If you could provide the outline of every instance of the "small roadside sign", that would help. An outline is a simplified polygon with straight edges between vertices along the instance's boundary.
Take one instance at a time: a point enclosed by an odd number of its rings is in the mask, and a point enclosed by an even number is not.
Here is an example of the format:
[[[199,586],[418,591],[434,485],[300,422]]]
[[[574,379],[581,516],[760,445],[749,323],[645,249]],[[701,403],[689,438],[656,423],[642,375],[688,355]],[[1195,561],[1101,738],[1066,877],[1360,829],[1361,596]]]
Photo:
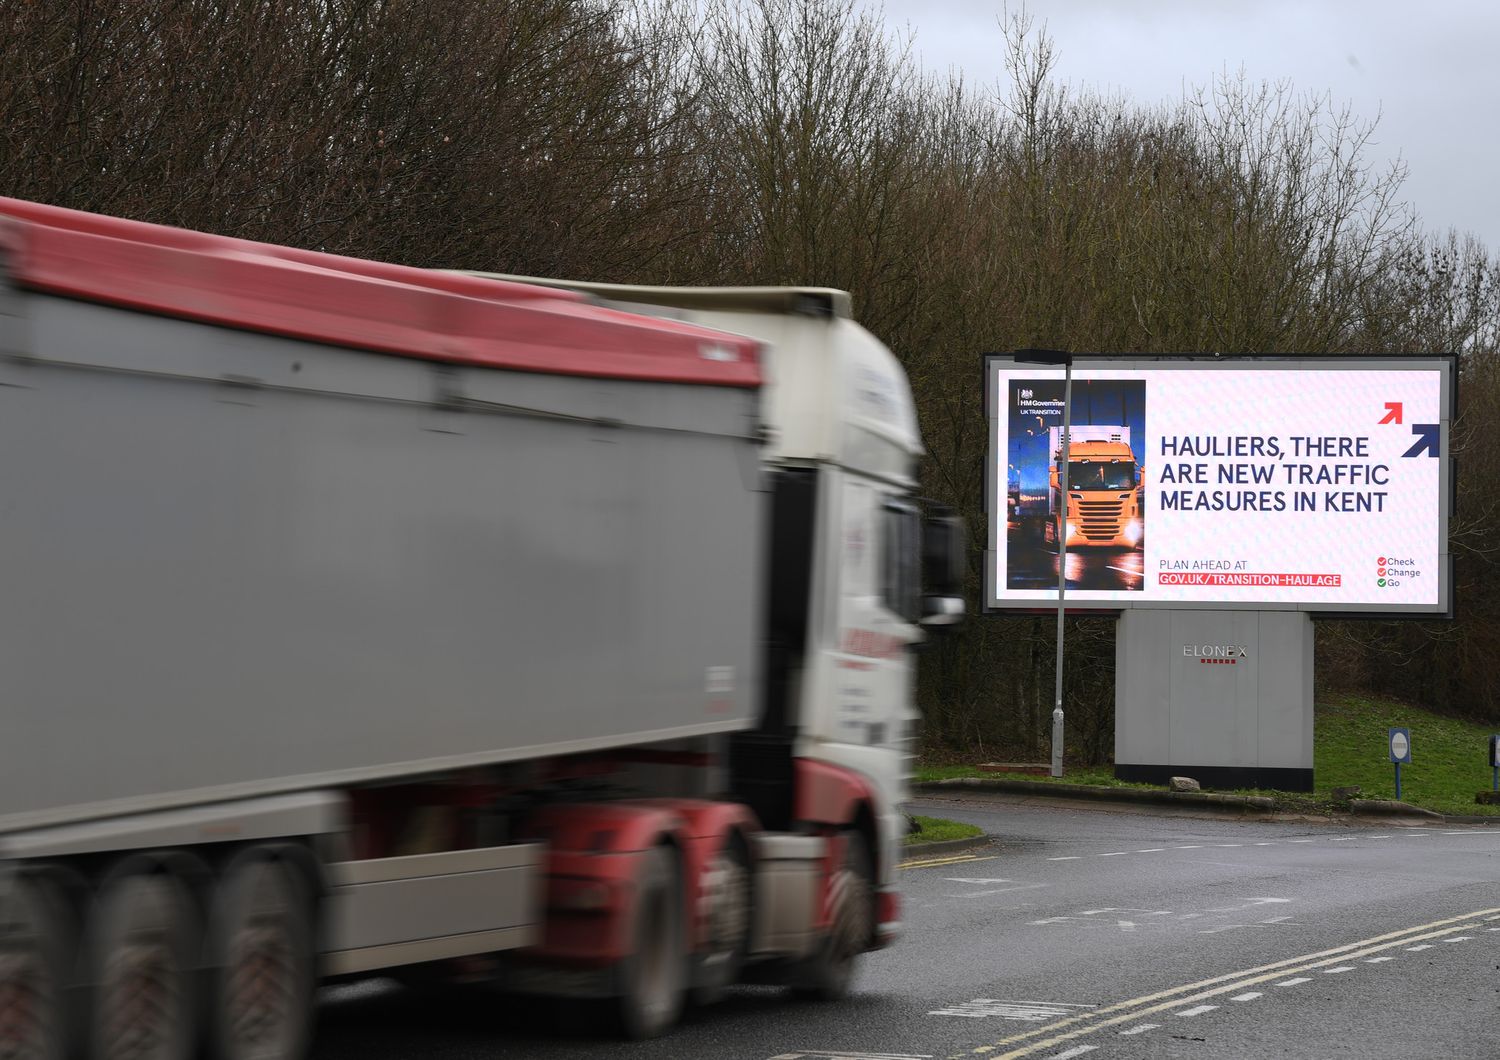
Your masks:
[[[1500,735],[1493,735],[1489,737],[1490,763],[1493,768],[1500,768]]]
[[[1409,729],[1402,727],[1393,727],[1388,729],[1388,747],[1390,759],[1394,764],[1395,772],[1395,796],[1398,802],[1401,798],[1401,764],[1411,762],[1411,745]]]

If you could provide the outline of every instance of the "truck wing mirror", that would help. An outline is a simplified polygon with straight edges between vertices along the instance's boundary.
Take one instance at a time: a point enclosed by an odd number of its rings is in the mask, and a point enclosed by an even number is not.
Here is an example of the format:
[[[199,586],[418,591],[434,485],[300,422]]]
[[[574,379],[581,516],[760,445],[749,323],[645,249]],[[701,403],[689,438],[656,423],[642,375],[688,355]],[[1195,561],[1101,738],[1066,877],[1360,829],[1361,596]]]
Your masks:
[[[963,586],[965,572],[966,534],[963,520],[950,509],[941,508],[928,515],[923,524],[923,589],[921,626],[933,633],[956,627],[963,620],[965,613]]]

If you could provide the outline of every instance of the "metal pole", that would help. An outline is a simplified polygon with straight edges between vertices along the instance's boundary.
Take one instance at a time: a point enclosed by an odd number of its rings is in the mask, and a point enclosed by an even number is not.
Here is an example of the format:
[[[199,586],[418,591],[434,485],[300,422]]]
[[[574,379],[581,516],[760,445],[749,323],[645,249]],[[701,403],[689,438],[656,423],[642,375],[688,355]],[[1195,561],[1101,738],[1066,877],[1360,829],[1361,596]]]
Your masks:
[[[1397,801],[1401,800],[1402,791],[1401,786],[1401,764],[1398,760],[1395,764],[1395,797]]]
[[[1055,683],[1055,705],[1052,718],[1051,759],[1050,775],[1055,778],[1063,777],[1064,720],[1063,699],[1064,633],[1068,523],[1071,386],[1071,357],[1065,364],[1065,385],[1060,477],[1061,497],[1061,524],[1058,529],[1058,556],[1059,578],[1058,590]]]

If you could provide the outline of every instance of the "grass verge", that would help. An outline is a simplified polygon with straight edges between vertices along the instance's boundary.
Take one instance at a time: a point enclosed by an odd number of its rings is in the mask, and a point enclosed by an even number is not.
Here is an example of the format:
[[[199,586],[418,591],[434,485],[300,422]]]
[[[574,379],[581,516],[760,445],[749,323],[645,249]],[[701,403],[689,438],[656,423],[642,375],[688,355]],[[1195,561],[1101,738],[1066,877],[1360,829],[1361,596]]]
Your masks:
[[[1360,799],[1395,799],[1394,768],[1387,755],[1387,728],[1404,726],[1411,731],[1413,762],[1402,767],[1402,802],[1448,815],[1500,816],[1500,806],[1476,804],[1475,793],[1491,788],[1491,771],[1487,763],[1488,737],[1496,729],[1440,715],[1405,704],[1368,696],[1330,695],[1315,705],[1314,793],[1244,790],[1237,793],[1273,796],[1285,812],[1331,814],[1348,806],[1331,797],[1334,788],[1360,787]],[[986,772],[975,763],[920,764],[915,777],[918,782],[971,776],[1004,777],[1053,783],[1052,777]],[[1068,767],[1062,783],[1161,790],[1156,785],[1123,783],[1114,777],[1112,766]]]
[[[983,834],[982,829],[977,826],[939,818],[918,815],[914,818],[921,830],[906,837],[905,843],[908,848],[941,841],[975,838]]]

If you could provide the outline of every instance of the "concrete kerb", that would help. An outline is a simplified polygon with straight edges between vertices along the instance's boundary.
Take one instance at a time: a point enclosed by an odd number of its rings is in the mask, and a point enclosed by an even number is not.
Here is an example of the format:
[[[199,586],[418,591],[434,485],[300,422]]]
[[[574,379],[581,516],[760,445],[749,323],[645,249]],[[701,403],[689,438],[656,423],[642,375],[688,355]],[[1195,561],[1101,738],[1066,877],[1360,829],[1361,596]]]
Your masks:
[[[1272,816],[1278,813],[1275,800],[1269,797],[1203,792],[1179,792],[995,778],[954,778],[914,784],[916,790],[936,794],[953,794],[956,790],[989,791],[1028,796],[1090,800],[1151,805],[1165,805],[1249,816]],[[1476,815],[1445,815],[1404,803],[1388,800],[1354,799],[1349,802],[1349,814],[1360,817],[1417,818],[1427,822],[1500,826],[1500,818]]]
[[[972,837],[902,845],[901,863],[922,858],[941,856],[967,851],[993,842],[995,837],[986,834]]]
[[[945,780],[914,784],[916,790],[937,794],[959,791],[990,791],[1032,796],[1174,806],[1243,815],[1269,815],[1276,812],[1275,800],[1262,796],[1246,796],[1204,792],[1178,792],[994,778],[954,778]]]

